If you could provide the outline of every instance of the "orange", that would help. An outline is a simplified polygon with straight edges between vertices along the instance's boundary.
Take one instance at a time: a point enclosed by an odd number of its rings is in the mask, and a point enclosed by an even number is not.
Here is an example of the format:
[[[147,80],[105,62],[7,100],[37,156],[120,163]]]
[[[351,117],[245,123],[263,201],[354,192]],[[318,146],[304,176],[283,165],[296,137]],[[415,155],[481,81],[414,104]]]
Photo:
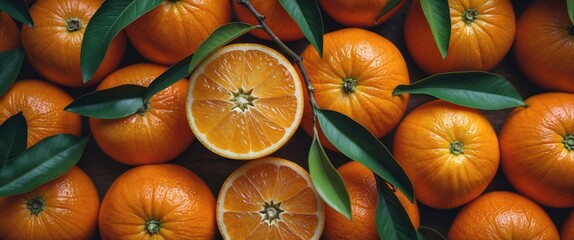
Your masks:
[[[308,172],[294,162],[285,159],[270,157],[266,157],[248,162],[230,174],[221,187],[217,201],[216,216],[219,230],[224,239],[319,239],[324,226],[324,207],[311,182]]]
[[[546,212],[538,205],[524,196],[512,192],[500,191],[486,193],[467,205],[457,214],[449,230],[448,235],[448,240],[499,239],[505,240],[518,239],[560,239],[556,227]]]
[[[444,209],[458,207],[476,198],[485,190],[496,174],[499,164],[499,151],[497,135],[488,119],[478,110],[460,106],[440,100],[435,100],[419,106],[410,112],[399,125],[395,134],[393,144],[393,153],[396,159],[411,179],[417,200],[431,207]]]
[[[377,34],[369,31],[356,28],[348,28],[324,34],[324,50],[322,59],[312,46],[308,46],[301,54],[303,58],[303,63],[309,75],[317,105],[321,108],[337,111],[348,116],[368,129],[375,137],[380,138],[392,130],[406,111],[408,100],[408,93],[392,97],[392,91],[397,85],[409,83],[409,76],[406,64],[400,52],[392,42]],[[306,99],[302,127],[311,137],[313,133],[312,108]],[[321,133],[320,140],[323,145],[329,149],[337,151]]]
[[[295,21],[287,12],[280,3],[279,0],[251,0],[250,2],[259,13],[265,16],[265,23],[277,37],[283,41],[292,41],[304,38],[304,35]],[[258,24],[257,20],[247,8],[237,3],[237,1],[232,1],[234,10],[239,21],[248,23],[252,25],[256,25]],[[262,39],[271,40],[270,36],[262,30],[250,30],[250,34]]]
[[[291,137],[297,129],[301,120],[303,109],[303,92],[301,82],[295,69],[285,57],[271,48],[257,44],[246,43],[228,45],[216,51],[200,64],[190,77],[190,85],[186,108],[189,124],[198,140],[206,147],[216,154],[227,158],[249,160],[269,155],[283,146]]]
[[[15,21],[6,13],[0,11],[0,52],[12,49],[18,47],[20,44],[20,31]]]
[[[69,0],[37,0],[30,8],[30,14],[34,22],[34,28],[23,25],[21,35],[22,46],[30,63],[39,74],[48,80],[61,85],[71,87],[78,87],[93,85],[98,83],[119,65],[125,52],[126,44],[125,36],[122,32],[113,40],[100,66],[90,81],[85,85],[82,80],[80,61],[81,46],[85,30],[92,16],[104,0],[87,0],[83,1]]]
[[[574,207],[574,144],[574,94],[551,92],[532,96],[525,100],[527,107],[518,107],[509,114],[499,133],[502,169],[510,183],[521,193],[544,205],[552,207]]]
[[[73,101],[72,97],[66,92],[50,83],[40,80],[20,80],[15,82],[7,92],[2,96],[0,96],[0,123],[21,111],[26,120],[28,129],[27,146],[28,148],[43,139],[50,136],[58,134],[71,134],[79,136],[82,132],[82,124],[80,115],[65,111],[64,108]]]
[[[137,165],[168,162],[183,152],[193,140],[194,136],[189,128],[184,110],[187,90],[189,83],[186,79],[180,79],[176,83],[154,95],[139,111],[127,117],[116,119],[105,119],[89,118],[89,124],[95,140],[100,148],[111,158],[128,165]],[[126,84],[131,84],[143,86],[147,86],[167,69],[166,66],[148,63],[140,63],[121,68],[112,73],[101,82],[96,90],[102,90]]]
[[[99,198],[94,184],[88,175],[78,167],[73,167],[65,174],[27,193],[8,197],[0,198],[0,208],[2,212],[3,221],[0,225],[0,235],[4,239],[53,239],[62,240],[91,239],[96,230],[97,224],[99,204]]]
[[[574,240],[574,210],[572,210],[562,225],[561,231],[561,235],[560,235],[562,240]]]
[[[215,212],[215,199],[210,189],[204,181],[193,172],[182,166],[170,164],[152,164],[133,168],[121,174],[112,184],[104,196],[100,209],[99,220],[99,228],[102,239],[214,239],[216,231]]]
[[[231,20],[231,7],[228,0],[164,0],[161,4],[138,19],[126,27],[126,33],[131,43],[137,51],[146,58],[153,62],[170,65],[195,52],[199,45],[217,28]]]
[[[553,1],[533,1],[521,15],[518,21],[514,51],[515,56],[518,66],[528,79],[540,87],[551,90],[558,91],[574,92],[574,70],[569,63],[574,62],[574,27],[567,14],[565,1],[551,0]]]
[[[319,0],[319,3],[322,9],[332,18],[336,21],[347,26],[366,28],[378,25],[388,20],[400,10],[407,1],[405,0],[401,0],[390,10],[381,17],[377,19],[377,15],[389,4],[390,0]]]
[[[377,191],[377,186],[374,174],[366,167],[360,163],[355,161],[351,161],[342,165],[337,169],[344,182],[350,197],[352,210],[352,221],[348,219],[328,206],[325,209],[325,225],[323,235],[324,239],[360,239],[364,240],[373,239],[379,239],[375,221],[375,214],[378,196]],[[415,229],[419,229],[420,219],[418,205],[409,201],[400,190],[396,189],[395,193],[404,208],[407,212]]]
[[[496,67],[506,55],[513,43],[516,25],[514,11],[510,0],[478,0],[474,1],[462,0],[449,0],[451,27],[451,32],[447,57],[443,59],[436,44],[428,23],[423,12],[419,1],[413,1],[405,20],[404,30],[406,45],[416,64],[423,70],[429,74],[434,74],[444,72],[474,70],[490,71]]]

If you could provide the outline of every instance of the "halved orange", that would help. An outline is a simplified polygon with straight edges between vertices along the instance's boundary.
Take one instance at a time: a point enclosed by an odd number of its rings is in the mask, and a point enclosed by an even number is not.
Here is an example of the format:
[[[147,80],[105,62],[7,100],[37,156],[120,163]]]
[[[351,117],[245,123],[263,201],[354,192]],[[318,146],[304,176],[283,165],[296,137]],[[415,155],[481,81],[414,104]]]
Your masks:
[[[236,170],[226,179],[218,195],[216,211],[216,217],[219,230],[224,239],[319,239],[323,230],[325,213],[323,203],[317,194],[311,182],[308,172],[294,162],[280,158],[266,157],[246,163]]]
[[[302,85],[296,71],[292,65],[285,57],[275,50],[264,45],[249,43],[241,43],[224,46],[216,51],[201,63],[191,75],[186,110],[189,123],[194,134],[202,144],[216,154],[227,158],[249,160],[266,156],[276,151],[288,141],[297,129],[301,121],[303,109],[303,96]]]

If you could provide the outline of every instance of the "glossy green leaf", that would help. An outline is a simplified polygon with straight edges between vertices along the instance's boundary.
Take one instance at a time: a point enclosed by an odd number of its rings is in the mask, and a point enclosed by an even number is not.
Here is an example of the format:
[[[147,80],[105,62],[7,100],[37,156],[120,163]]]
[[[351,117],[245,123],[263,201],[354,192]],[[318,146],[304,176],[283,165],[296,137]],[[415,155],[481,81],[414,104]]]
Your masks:
[[[436,74],[416,82],[409,85],[399,85],[393,90],[393,95],[405,93],[416,94],[427,94],[452,103],[468,107],[486,110],[495,110],[515,107],[520,106],[525,106],[523,99],[510,82],[500,76],[492,73],[477,71],[470,71],[468,72],[456,72]]]
[[[88,142],[88,138],[75,136],[67,134],[58,134],[46,138],[34,145],[17,156],[13,162],[0,170],[0,197],[2,197],[24,193],[32,190],[39,186],[48,182],[64,174],[76,164],[80,159]]]
[[[447,240],[447,239],[435,230],[431,228],[423,226],[420,226],[417,232],[418,240]]]
[[[429,25],[437,46],[443,58],[447,56],[451,32],[450,10],[449,9],[448,0],[420,0],[421,7]]]
[[[0,96],[2,96],[10,87],[14,82],[18,76],[20,72],[24,57],[24,53],[21,48],[16,48],[6,51],[0,52]]]
[[[225,24],[219,27],[210,34],[207,39],[203,41],[194,54],[187,57],[179,61],[155,79],[148,87],[144,95],[144,102],[147,102],[152,96],[190,74],[203,60],[216,50],[253,29],[257,27],[248,24],[236,22]]]
[[[163,0],[114,0],[112,1],[104,1],[100,8],[95,12],[85,30],[81,50],[80,60],[83,79],[84,83],[88,82],[93,76],[101,64],[112,41],[117,34],[128,25],[163,2]]]
[[[398,198],[389,187],[384,180],[377,176],[376,177],[378,195],[377,200],[377,204],[375,218],[378,233],[381,239],[393,239],[397,240],[408,239],[417,239],[417,234],[406,211],[401,204]]]
[[[323,23],[320,9],[316,0],[278,0],[283,7],[288,13],[296,22],[308,41],[312,44],[319,54],[319,56],[322,56],[323,46],[323,41],[324,25]]]
[[[410,201],[414,203],[414,192],[413,187],[406,173],[397,162],[387,148],[373,135],[364,127],[347,116],[335,111],[323,109],[316,109],[314,110],[322,130],[329,141],[347,157],[363,164],[376,174],[401,190]]]
[[[84,116],[103,119],[115,119],[125,117],[133,114],[144,107],[143,95],[146,90],[143,86],[127,84],[103,90],[92,92],[81,96],[65,107],[66,111],[77,113]]]
[[[349,219],[353,218],[352,217],[350,199],[343,181],[340,175],[332,164],[325,151],[319,141],[316,133],[315,135],[310,148],[308,157],[309,169],[310,174],[313,184],[319,195],[329,206]]]
[[[34,27],[33,19],[31,17],[29,13],[29,9],[25,0],[1,0],[0,3],[0,11],[3,11],[15,19],[27,25],[32,28]]]
[[[379,19],[387,13],[401,2],[401,0],[390,0],[383,8],[375,17],[374,21],[375,23],[379,21]]]
[[[27,124],[25,118],[21,111],[5,120],[0,126],[0,169],[11,163],[14,157],[26,149],[27,143]]]
[[[568,15],[570,19],[572,24],[574,24],[574,0],[566,0],[567,6]]]

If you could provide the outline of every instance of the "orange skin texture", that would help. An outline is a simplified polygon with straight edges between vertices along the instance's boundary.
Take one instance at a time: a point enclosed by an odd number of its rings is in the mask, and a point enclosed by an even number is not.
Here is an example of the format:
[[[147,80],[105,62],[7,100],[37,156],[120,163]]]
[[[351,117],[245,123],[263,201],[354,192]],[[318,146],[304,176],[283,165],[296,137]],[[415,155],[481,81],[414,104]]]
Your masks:
[[[352,222],[344,216],[327,205],[325,209],[325,225],[322,237],[326,239],[360,239],[364,240],[373,239],[379,239],[375,221],[375,215],[377,200],[377,190],[376,181],[374,175],[368,168],[356,161],[351,161],[340,166],[337,170],[343,179],[351,200],[352,218]],[[420,219],[418,205],[410,202],[400,190],[396,189],[395,193],[408,214],[415,229],[419,229]]]
[[[100,66],[92,78],[87,84],[83,84],[80,63],[81,46],[86,26],[93,15],[103,2],[103,0],[88,0],[84,1],[70,0],[38,0],[30,8],[30,14],[34,21],[34,28],[23,25],[21,35],[22,46],[30,63],[39,74],[50,81],[68,87],[83,87],[97,84],[120,64],[126,48],[126,39],[122,31],[113,40]],[[72,18],[78,18],[82,26],[80,30],[69,32],[66,21]]]
[[[318,2],[323,10],[332,18],[336,21],[344,25],[351,27],[357,27],[366,28],[378,25],[386,21],[396,14],[404,5],[408,1],[402,0],[385,14],[375,21],[375,17],[383,10],[383,8],[389,4],[390,0],[319,0]]]
[[[561,229],[561,235],[560,235],[562,240],[574,240],[574,210],[572,210],[564,222]]]
[[[406,110],[408,99],[408,94],[392,96],[393,89],[400,84],[409,84],[409,77],[406,64],[400,52],[392,42],[377,34],[366,30],[355,28],[348,28],[324,34],[324,50],[322,59],[311,45],[300,54],[304,59],[303,63],[309,75],[311,83],[314,88],[314,97],[319,107],[339,112],[348,116],[369,130],[375,137],[380,138],[392,130],[398,123]],[[309,136],[313,136],[313,130],[312,109],[308,99],[304,99],[305,106],[301,125],[303,129]],[[344,78],[352,78],[357,81],[353,92],[347,93],[343,88]],[[321,143],[330,150],[338,151],[319,130]],[[308,98],[307,92],[303,95]]]
[[[304,35],[297,24],[289,14],[284,9],[278,0],[254,0],[250,2],[259,13],[265,16],[265,23],[273,32],[278,38],[284,41],[292,41],[304,38]],[[239,21],[248,23],[252,25],[257,25],[258,23],[256,19],[247,8],[241,5],[237,1],[233,1],[233,7]],[[249,33],[258,38],[266,40],[271,40],[270,36],[262,30],[251,30]]]
[[[72,240],[81,239],[91,239],[94,234],[96,229],[99,209],[99,197],[94,184],[88,175],[78,167],[75,166],[65,174],[27,193],[6,197],[0,198],[0,209],[2,209],[2,214],[3,220],[0,226],[0,235],[4,239],[56,239],[61,240],[68,239]],[[26,204],[39,196],[44,202],[44,209],[37,215],[33,214]]]
[[[12,49],[18,47],[20,44],[20,32],[18,27],[15,21],[6,13],[0,11],[0,52]]]
[[[70,134],[80,136],[82,132],[82,124],[80,115],[70,112],[64,111],[64,108],[73,101],[72,97],[65,91],[48,82],[40,80],[18,80],[11,87],[4,95],[0,96],[0,124],[10,117],[21,111],[25,117],[28,129],[27,146],[28,148],[46,137],[58,134]]]
[[[447,56],[443,60],[433,37],[428,23],[422,11],[419,1],[413,1],[406,17],[404,29],[406,45],[416,64],[423,70],[429,74],[454,71],[478,70],[491,71],[504,58],[512,45],[514,38],[516,25],[514,11],[510,0],[449,0],[451,23],[451,33]],[[470,25],[463,20],[463,13],[468,9],[475,9],[478,15]]]
[[[187,168],[178,165],[168,164],[153,164],[133,168],[125,172],[114,181],[108,190],[102,202],[99,218],[99,228],[102,239],[141,239],[145,238],[156,239],[214,239],[216,231],[215,210],[215,198],[206,183],[198,176]],[[145,227],[148,220],[156,220],[160,222],[160,231],[152,236],[148,234]]]
[[[548,90],[568,92],[574,93],[574,69],[571,64],[574,62],[574,29],[566,11],[566,6],[564,1],[534,1],[521,15],[518,21],[514,51],[515,56],[518,66],[528,79],[540,87]],[[568,32],[567,25],[573,28],[571,33]]]
[[[497,191],[484,194],[474,201],[465,206],[458,214],[455,218],[448,233],[448,239],[452,240],[512,239],[560,239],[557,229],[549,216],[539,205],[527,198],[516,193],[504,191]]]
[[[574,94],[568,93],[549,92],[532,96],[525,100],[527,107],[517,107],[508,116],[499,134],[500,144],[502,169],[510,183],[521,193],[546,206],[561,208],[574,206],[574,150],[568,150],[563,142],[568,135],[574,136]]]
[[[188,124],[185,112],[185,104],[187,91],[189,83],[186,79],[180,79],[176,83],[154,95],[148,104],[149,110],[143,114],[135,113],[127,117],[116,119],[105,119],[89,118],[89,124],[95,140],[100,148],[111,158],[128,165],[137,165],[168,162],[183,152],[189,145],[193,141],[194,137]],[[102,90],[125,84],[131,84],[143,86],[147,86],[156,78],[168,68],[164,66],[148,63],[141,63],[124,67],[112,73],[98,86],[97,90]]]
[[[185,0],[171,1],[165,0],[161,4],[126,27],[126,33],[131,43],[138,52],[146,58],[153,62],[167,65],[171,65],[195,52],[198,47],[215,29],[231,20],[231,6],[227,0],[206,0],[202,1],[192,0]]]
[[[445,209],[461,206],[476,198],[485,190],[496,174],[499,164],[499,150],[497,136],[489,121],[480,111],[456,105],[440,100],[434,100],[418,107],[408,114],[398,126],[394,137],[393,154],[398,162],[404,169],[412,182],[417,200],[431,207]],[[450,145],[457,140],[462,144],[463,153],[457,155],[450,150]]]

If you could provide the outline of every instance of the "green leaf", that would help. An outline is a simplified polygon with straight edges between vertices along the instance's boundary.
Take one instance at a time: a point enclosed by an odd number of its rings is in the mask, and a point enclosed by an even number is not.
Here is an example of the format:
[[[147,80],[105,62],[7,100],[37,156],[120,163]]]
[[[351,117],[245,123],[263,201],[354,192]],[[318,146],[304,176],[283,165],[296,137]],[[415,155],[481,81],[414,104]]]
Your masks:
[[[27,124],[25,118],[21,111],[5,120],[0,126],[0,169],[11,163],[14,157],[26,149],[27,143]]]
[[[88,137],[80,137],[67,134],[58,134],[46,138],[34,145],[17,156],[11,164],[5,167],[0,170],[0,197],[2,197],[24,193],[32,190],[64,174],[76,164],[80,160],[88,141]]]
[[[370,132],[364,127],[347,116],[335,111],[324,109],[315,109],[314,111],[319,122],[320,127],[329,141],[340,151],[349,158],[359,162],[367,167],[377,175],[381,177],[402,191],[407,198],[414,203],[414,192],[413,187],[406,173],[397,162],[388,149]]]
[[[435,230],[434,229],[423,226],[420,226],[417,233],[418,239],[419,240],[445,240],[447,239]]]
[[[29,10],[26,1],[22,0],[3,0],[1,1],[0,2],[0,11],[4,11],[9,15],[15,19],[27,25],[32,28],[34,28],[34,24],[32,19],[29,13]]]
[[[448,0],[420,0],[421,6],[424,14],[431,29],[432,34],[434,38],[438,48],[443,58],[447,56],[451,32],[450,10],[449,9]]]
[[[376,178],[378,195],[377,200],[377,204],[375,218],[378,233],[381,239],[394,239],[398,240],[405,239],[417,239],[417,234],[406,211],[393,191],[389,187],[384,180],[377,176]]]
[[[163,2],[163,0],[114,0],[112,1],[104,1],[92,17],[85,31],[81,48],[81,54],[80,59],[83,81],[85,84],[91,79],[102,62],[109,47],[112,41],[117,34],[128,25]]]
[[[81,96],[65,107],[66,111],[77,113],[84,116],[103,119],[115,119],[125,117],[133,114],[144,107],[143,95],[146,90],[146,87],[135,85],[127,84],[103,90],[92,92]]]
[[[0,96],[2,96],[10,87],[14,82],[18,76],[20,72],[24,57],[24,53],[21,48],[17,48],[1,52],[0,53],[0,69],[2,69],[0,72]]]
[[[383,8],[375,17],[374,21],[375,23],[379,21],[379,19],[387,13],[401,2],[401,0],[390,0]]]
[[[393,95],[405,93],[416,94],[425,94],[433,96],[458,105],[485,110],[495,110],[520,106],[525,106],[523,99],[510,82],[495,74],[486,72],[476,71],[455,72],[436,74],[409,85],[399,85],[393,90]]]
[[[280,3],[287,12],[295,21],[307,39],[315,48],[319,54],[319,56],[322,56],[323,44],[323,39],[324,27],[323,23],[320,9],[316,0],[311,1],[309,0],[279,0]]]
[[[315,135],[310,148],[308,157],[309,165],[309,170],[312,181],[319,195],[329,206],[349,219],[352,218],[351,206],[349,196],[343,181],[340,175],[332,164],[319,141],[316,133]]]
[[[574,0],[566,0],[567,6],[568,15],[570,19],[572,24],[574,24]]]
[[[179,61],[155,79],[148,87],[144,95],[144,102],[147,102],[152,96],[190,74],[204,59],[216,50],[235,39],[257,27],[248,24],[236,22],[232,22],[221,26],[214,30],[207,39],[203,41],[194,54],[187,57]]]

